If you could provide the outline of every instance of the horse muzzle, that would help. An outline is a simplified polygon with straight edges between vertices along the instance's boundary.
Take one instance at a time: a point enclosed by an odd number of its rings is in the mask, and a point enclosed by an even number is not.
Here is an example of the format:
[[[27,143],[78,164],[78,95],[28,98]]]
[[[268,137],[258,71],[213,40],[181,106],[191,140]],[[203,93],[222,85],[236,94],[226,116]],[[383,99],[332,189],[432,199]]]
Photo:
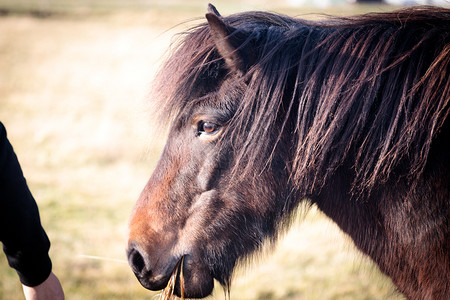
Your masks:
[[[183,289],[184,297],[189,298],[204,298],[211,294],[214,286],[213,277],[208,269],[198,260],[191,255],[184,255],[183,265],[179,263],[183,257],[161,257],[152,260],[149,255],[136,244],[130,243],[127,252],[128,260],[130,267],[141,284],[145,288],[154,291],[162,290],[167,286],[171,277],[175,273],[176,278],[174,292],[176,296],[181,297],[181,282],[183,282]],[[178,272],[178,268],[183,268],[182,272]],[[181,273],[183,277],[181,281]]]

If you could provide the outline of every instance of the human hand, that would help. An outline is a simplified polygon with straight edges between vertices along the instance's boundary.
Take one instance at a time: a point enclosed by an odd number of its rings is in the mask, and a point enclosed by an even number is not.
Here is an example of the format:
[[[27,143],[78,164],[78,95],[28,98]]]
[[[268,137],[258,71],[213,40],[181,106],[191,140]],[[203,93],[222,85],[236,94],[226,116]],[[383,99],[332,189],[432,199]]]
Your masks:
[[[51,272],[49,277],[45,281],[39,285],[34,287],[30,287],[23,285],[23,290],[26,300],[64,300],[64,293],[61,285],[57,277]]]

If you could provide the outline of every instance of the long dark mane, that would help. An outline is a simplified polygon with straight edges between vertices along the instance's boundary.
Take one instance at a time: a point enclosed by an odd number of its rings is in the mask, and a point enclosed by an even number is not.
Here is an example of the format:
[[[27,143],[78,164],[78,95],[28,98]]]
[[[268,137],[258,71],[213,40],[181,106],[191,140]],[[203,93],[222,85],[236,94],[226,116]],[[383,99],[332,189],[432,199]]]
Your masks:
[[[291,176],[293,183],[307,195],[321,188],[332,174],[344,163],[352,165],[353,193],[368,192],[390,179],[392,174],[405,178],[413,185],[419,180],[425,170],[432,142],[447,119],[450,111],[450,11],[445,9],[418,7],[387,13],[376,13],[356,17],[330,18],[320,21],[306,21],[272,13],[248,12],[224,17],[224,22],[236,29],[233,34],[245,38],[241,48],[252,47],[251,58],[253,62],[241,80],[248,86],[227,130],[229,135],[240,145],[239,161],[247,162],[244,172],[255,172],[255,165],[263,169],[278,143],[289,137],[292,163]],[[156,84],[158,103],[166,121],[168,115],[174,116],[193,101],[201,101],[202,97],[210,93],[220,93],[215,89],[228,75],[218,54],[207,23],[201,24],[183,35],[157,77]],[[276,137],[271,136],[276,131],[280,134]]]

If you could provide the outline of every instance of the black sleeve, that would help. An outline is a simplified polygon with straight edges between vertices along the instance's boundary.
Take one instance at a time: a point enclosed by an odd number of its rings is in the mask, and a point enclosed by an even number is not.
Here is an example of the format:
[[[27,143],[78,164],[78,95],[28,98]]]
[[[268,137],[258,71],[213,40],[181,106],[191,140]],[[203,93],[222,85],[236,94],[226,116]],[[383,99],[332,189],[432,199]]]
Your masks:
[[[0,235],[0,239],[3,244],[3,249],[7,257],[9,265],[16,270],[22,283],[27,286],[35,286],[40,284],[48,278],[52,268],[51,261],[48,254],[50,243],[48,238],[41,224],[37,205],[28,187],[20,166],[12,147],[7,138],[5,128],[0,121]]]

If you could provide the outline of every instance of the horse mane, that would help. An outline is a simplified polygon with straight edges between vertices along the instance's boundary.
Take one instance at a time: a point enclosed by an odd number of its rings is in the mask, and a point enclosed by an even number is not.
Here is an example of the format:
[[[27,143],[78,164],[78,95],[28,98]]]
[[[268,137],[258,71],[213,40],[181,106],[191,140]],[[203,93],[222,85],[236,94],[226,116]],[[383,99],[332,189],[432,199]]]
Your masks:
[[[323,187],[336,170],[345,164],[350,167],[354,180],[352,184],[354,193],[369,191],[395,177],[405,177],[413,185],[423,175],[432,143],[450,113],[450,10],[430,7],[415,7],[387,13],[376,13],[344,18],[331,17],[318,21],[307,21],[273,13],[257,12],[240,13],[223,18],[225,23],[236,30],[233,34],[246,36],[241,49],[251,47],[255,62],[240,80],[248,86],[227,129],[228,133],[239,146],[238,162],[245,162],[244,170],[238,171],[254,176],[256,165],[262,171],[273,155],[276,147],[288,139],[291,153],[289,171],[293,183],[307,195]],[[228,73],[216,49],[206,22],[183,34],[156,78],[155,88],[160,114],[165,119],[175,116],[187,106],[205,99],[208,94],[217,93],[217,89]]]

